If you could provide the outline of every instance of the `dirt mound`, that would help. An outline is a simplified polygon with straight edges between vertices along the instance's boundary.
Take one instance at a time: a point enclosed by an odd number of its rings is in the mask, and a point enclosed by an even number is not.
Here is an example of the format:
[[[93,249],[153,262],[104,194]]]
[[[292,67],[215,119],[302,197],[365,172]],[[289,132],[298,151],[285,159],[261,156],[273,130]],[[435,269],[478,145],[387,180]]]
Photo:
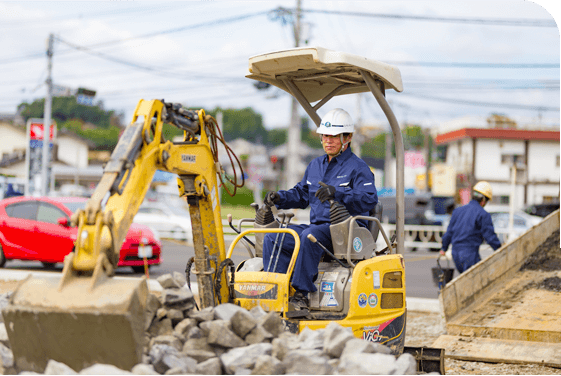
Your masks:
[[[561,292],[561,278],[557,277],[552,277],[544,279],[542,282],[537,285],[537,287],[541,289],[545,289],[550,291]]]
[[[561,258],[560,237],[559,230],[557,230],[551,235],[537,248],[535,252],[531,254],[521,267],[519,271],[528,270],[553,271],[561,270]]]

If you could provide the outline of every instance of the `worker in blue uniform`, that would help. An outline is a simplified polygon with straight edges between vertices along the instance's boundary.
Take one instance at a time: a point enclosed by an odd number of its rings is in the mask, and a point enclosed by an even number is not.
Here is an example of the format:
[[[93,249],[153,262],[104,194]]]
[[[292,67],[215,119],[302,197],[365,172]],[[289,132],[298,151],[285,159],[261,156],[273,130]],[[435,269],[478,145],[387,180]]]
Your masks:
[[[495,250],[499,248],[501,244],[495,232],[490,214],[483,209],[486,204],[492,199],[492,189],[489,183],[485,181],[480,181],[472,188],[472,199],[468,204],[458,208],[453,212],[446,232],[442,238],[442,248],[440,252],[442,256],[452,243],[452,256],[457,269],[461,273],[482,260],[479,253],[479,248],[482,243],[483,239]]]
[[[378,201],[373,174],[368,165],[351,151],[350,144],[354,130],[354,124],[350,115],[342,109],[336,108],[325,115],[316,131],[320,135],[323,148],[326,154],[315,159],[310,162],[301,181],[287,191],[268,192],[264,200],[266,205],[275,205],[279,209],[310,208],[310,224],[289,225],[299,236],[301,244],[291,283],[296,292],[290,301],[296,309],[306,309],[308,305],[308,293],[316,291],[314,283],[318,273],[318,266],[324,251],[319,245],[312,242],[306,236],[311,233],[320,243],[333,253],[330,230],[330,198],[343,204],[352,216],[361,215],[367,216]],[[287,234],[277,259],[277,251],[272,255],[275,246],[276,234],[270,233],[265,236],[263,246],[263,262],[265,270],[273,271],[273,264],[278,263],[275,272],[286,273],[295,245],[294,238]],[[358,220],[359,225],[366,227],[368,221]]]

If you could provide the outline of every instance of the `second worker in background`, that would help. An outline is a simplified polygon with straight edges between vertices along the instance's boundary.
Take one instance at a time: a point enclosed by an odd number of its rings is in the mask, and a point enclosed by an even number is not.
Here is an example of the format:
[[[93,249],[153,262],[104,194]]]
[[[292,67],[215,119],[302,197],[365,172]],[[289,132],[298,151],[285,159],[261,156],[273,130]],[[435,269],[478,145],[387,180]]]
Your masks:
[[[370,211],[378,202],[377,193],[374,182],[374,176],[368,165],[351,151],[350,144],[354,130],[354,124],[350,115],[342,109],[338,108],[332,110],[325,115],[316,131],[321,135],[321,142],[326,155],[318,157],[310,162],[301,181],[292,188],[286,191],[268,192],[265,198],[265,204],[270,206],[275,205],[279,209],[303,209],[310,206],[310,224],[289,225],[300,237],[301,246],[292,277],[292,285],[296,292],[290,301],[296,309],[308,308],[308,293],[317,291],[314,282],[318,274],[318,266],[324,252],[319,245],[311,242],[306,236],[310,233],[329,250],[333,251],[330,229],[330,200],[332,199],[344,205],[351,216],[361,215],[368,216]],[[286,273],[295,245],[294,238],[288,233],[280,251],[276,273]],[[267,234],[264,239],[263,248],[263,263],[266,271],[270,262],[275,241],[275,234]],[[360,226],[367,227],[367,220],[357,220]]]

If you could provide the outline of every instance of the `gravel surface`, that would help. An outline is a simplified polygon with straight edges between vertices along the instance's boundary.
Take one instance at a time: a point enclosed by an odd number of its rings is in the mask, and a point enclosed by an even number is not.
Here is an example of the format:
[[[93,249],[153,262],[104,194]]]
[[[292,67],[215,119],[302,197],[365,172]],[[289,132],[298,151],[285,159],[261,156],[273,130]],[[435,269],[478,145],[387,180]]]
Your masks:
[[[459,360],[445,358],[445,373],[451,375],[561,375],[561,369],[528,364],[524,365],[517,364],[497,363],[476,362]],[[415,347],[432,347],[433,342],[442,334],[446,334],[442,319],[440,318],[440,314],[428,312],[408,312],[407,319],[406,336],[405,345]]]

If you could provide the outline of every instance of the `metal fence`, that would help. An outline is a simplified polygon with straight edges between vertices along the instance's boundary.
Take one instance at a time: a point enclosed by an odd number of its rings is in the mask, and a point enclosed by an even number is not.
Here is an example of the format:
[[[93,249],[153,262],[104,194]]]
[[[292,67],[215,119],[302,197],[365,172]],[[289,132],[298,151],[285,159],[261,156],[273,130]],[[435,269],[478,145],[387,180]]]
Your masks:
[[[442,246],[442,237],[446,231],[446,227],[442,226],[412,225],[404,225],[405,239],[405,248],[417,248],[440,249]],[[232,241],[237,234],[231,229],[227,221],[223,219],[223,229],[226,241]],[[395,234],[396,224],[381,223],[389,239]],[[508,230],[496,229],[497,235],[504,235],[505,243],[519,236],[515,234],[509,234]],[[377,241],[377,249],[385,248],[385,243],[383,238],[380,234]],[[243,223],[242,230],[253,227],[251,223]],[[233,222],[234,225],[237,229],[237,223]],[[489,246],[484,243],[484,247]],[[297,220],[295,223],[298,224]]]

